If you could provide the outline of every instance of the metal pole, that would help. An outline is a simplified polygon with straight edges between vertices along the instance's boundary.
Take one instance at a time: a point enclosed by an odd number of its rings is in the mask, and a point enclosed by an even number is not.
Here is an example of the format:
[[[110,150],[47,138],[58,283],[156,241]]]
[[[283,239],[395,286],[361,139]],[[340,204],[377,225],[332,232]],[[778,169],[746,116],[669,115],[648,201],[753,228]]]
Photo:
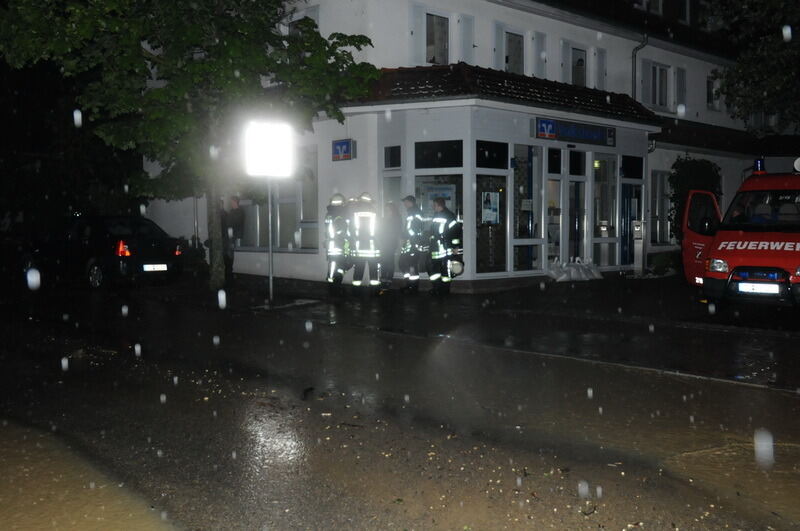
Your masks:
[[[273,298],[273,235],[272,222],[273,218],[272,211],[272,185],[271,180],[267,179],[268,195],[268,250],[269,272],[269,302],[272,306]]]

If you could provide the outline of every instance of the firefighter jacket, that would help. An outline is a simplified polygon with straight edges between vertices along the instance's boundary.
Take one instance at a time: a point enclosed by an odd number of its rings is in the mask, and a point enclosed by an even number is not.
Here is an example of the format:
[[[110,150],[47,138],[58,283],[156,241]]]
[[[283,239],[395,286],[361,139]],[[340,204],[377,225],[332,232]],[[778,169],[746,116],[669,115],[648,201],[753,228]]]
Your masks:
[[[325,220],[326,237],[325,241],[327,258],[342,257],[347,254],[348,242],[348,222],[346,212],[346,207],[343,205],[328,205]]]
[[[448,259],[451,260],[461,261],[463,253],[462,234],[462,224],[449,209],[445,209],[441,212],[435,213],[432,220],[430,249],[431,259],[436,260]]]
[[[355,258],[365,259],[380,258],[380,252],[377,243],[377,225],[378,221],[376,212],[372,203],[365,201],[356,201],[351,207],[351,211],[349,231],[349,256]]]
[[[401,249],[401,254],[410,255],[414,255],[420,253],[427,253],[430,239],[425,234],[425,219],[420,208],[415,205],[408,209],[406,218],[402,244]]]

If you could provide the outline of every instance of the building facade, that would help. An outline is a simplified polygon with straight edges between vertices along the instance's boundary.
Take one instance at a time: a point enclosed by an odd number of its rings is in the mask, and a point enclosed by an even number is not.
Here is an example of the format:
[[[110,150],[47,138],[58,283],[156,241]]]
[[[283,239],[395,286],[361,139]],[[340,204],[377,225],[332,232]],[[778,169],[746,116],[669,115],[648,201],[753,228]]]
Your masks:
[[[465,282],[543,275],[554,261],[589,260],[606,270],[642,270],[654,253],[675,248],[667,218],[669,205],[667,176],[677,156],[709,159],[720,166],[723,177],[723,204],[730,200],[757,151],[743,124],[730,118],[716,92],[711,72],[730,63],[724,52],[700,26],[714,22],[700,16],[702,3],[694,0],[612,2],[505,0],[313,0],[299,4],[294,18],[313,17],[324,36],[334,32],[368,35],[374,44],[357,57],[385,70],[368,99],[346,105],[344,124],[320,118],[302,139],[298,177],[279,184],[275,202],[275,276],[321,281],[326,267],[321,228],[328,197],[338,192],[350,197],[367,191],[384,204],[413,193],[426,211],[433,197],[441,196],[464,221]],[[235,260],[236,272],[265,275],[266,209],[245,200],[247,226]],[[149,215],[175,235],[191,235],[194,224],[189,207],[155,201]],[[776,153],[768,162],[771,170],[791,169],[792,153]]]

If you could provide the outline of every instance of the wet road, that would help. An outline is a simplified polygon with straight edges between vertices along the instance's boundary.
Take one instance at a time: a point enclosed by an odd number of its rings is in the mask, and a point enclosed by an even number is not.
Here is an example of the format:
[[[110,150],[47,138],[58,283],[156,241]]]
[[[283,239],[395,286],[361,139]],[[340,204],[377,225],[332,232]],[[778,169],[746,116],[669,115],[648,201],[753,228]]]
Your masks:
[[[25,396],[7,397],[7,414],[15,414],[30,399],[31,418],[69,425],[96,454],[115,455],[121,441],[131,441],[130,460],[141,467],[131,474],[136,485],[146,491],[163,489],[167,504],[185,518],[194,511],[216,519],[205,527],[218,527],[230,517],[242,522],[236,508],[269,505],[290,506],[287,514],[258,513],[272,522],[301,526],[309,520],[293,516],[298,500],[312,504],[324,520],[345,527],[335,488],[326,497],[310,485],[336,471],[309,468],[309,440],[323,444],[326,430],[363,430],[364,421],[347,418],[350,409],[360,419],[391,419],[397,426],[381,426],[385,431],[441,428],[460,441],[490,441],[498,447],[571,456],[604,482],[614,462],[642,470],[661,470],[707,489],[720,504],[774,517],[779,528],[800,520],[793,502],[800,489],[800,436],[796,421],[800,400],[796,393],[726,382],[677,376],[666,371],[694,372],[724,379],[739,379],[791,389],[799,379],[791,345],[795,332],[774,326],[765,331],[735,329],[699,313],[694,320],[675,320],[661,304],[642,312],[630,308],[614,313],[575,304],[564,286],[566,304],[549,287],[516,300],[507,295],[481,298],[454,297],[447,300],[350,299],[343,303],[316,302],[269,311],[248,309],[252,301],[231,292],[226,309],[176,289],[151,288],[131,293],[86,294],[90,303],[79,302],[75,293],[53,294],[6,309],[6,316],[33,314],[32,323],[17,323],[22,329],[58,326],[59,335],[104,346],[81,359],[56,381],[47,378],[45,398],[34,366]],[[775,466],[767,473],[753,461],[753,432],[763,426],[775,437]],[[180,492],[228,481],[239,486],[231,498],[187,502]],[[165,490],[157,463],[167,454],[172,460],[169,485]],[[118,416],[124,399],[137,414],[123,427]],[[80,394],[84,415],[62,404]],[[24,348],[27,340],[20,335],[5,345],[7,351]],[[225,426],[208,433],[209,419],[227,419]],[[113,370],[131,370],[122,381],[115,378]],[[391,447],[384,438],[378,446],[391,455]],[[353,510],[348,517],[367,518],[366,513]],[[435,323],[418,316],[440,314]],[[656,370],[622,367],[621,362]],[[263,491],[247,487],[260,481]],[[225,464],[223,473],[210,463]],[[274,396],[265,381],[280,391]],[[176,415],[191,410],[190,419]]]

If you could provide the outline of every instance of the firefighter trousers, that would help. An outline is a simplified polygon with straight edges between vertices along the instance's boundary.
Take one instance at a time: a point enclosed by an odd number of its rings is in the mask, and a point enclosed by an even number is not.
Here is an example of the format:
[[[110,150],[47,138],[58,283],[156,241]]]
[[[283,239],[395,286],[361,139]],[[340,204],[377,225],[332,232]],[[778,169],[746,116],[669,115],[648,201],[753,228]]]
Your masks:
[[[373,286],[378,286],[380,283],[381,270],[380,261],[378,258],[361,258],[355,260],[354,267],[353,285],[356,286],[366,285]],[[365,270],[367,271],[367,282],[363,281]]]

